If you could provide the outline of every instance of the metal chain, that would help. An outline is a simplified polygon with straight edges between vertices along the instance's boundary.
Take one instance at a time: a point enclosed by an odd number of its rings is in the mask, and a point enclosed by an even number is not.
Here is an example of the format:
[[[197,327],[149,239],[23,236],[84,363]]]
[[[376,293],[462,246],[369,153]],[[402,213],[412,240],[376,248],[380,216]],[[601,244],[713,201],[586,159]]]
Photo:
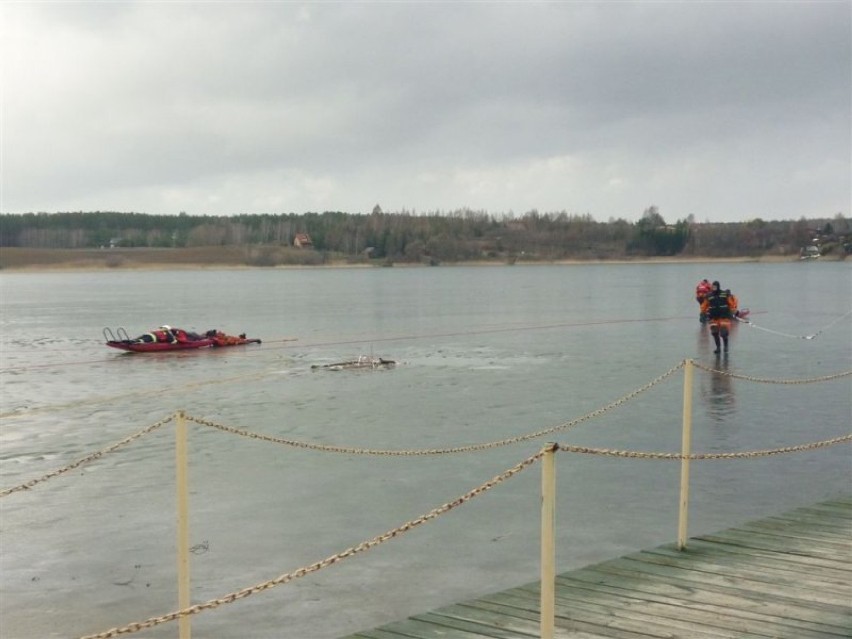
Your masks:
[[[349,557],[358,554],[396,537],[453,509],[499,484],[539,460],[545,454],[543,450],[464,495],[394,529],[313,564],[264,582],[200,604],[94,635],[89,635],[81,639],[106,639],[122,634],[132,633],[241,599],[322,569]],[[665,380],[686,364],[682,362],[638,389],[607,405],[583,416],[556,426],[533,433],[495,442],[444,449],[410,450],[374,450],[322,445],[283,439],[255,433],[185,415],[187,420],[224,431],[259,440],[316,450],[354,454],[391,455],[427,455],[474,451],[525,441],[571,427],[600,415],[624,403]],[[686,455],[675,453],[668,453],[599,449],[569,445],[553,445],[552,450],[626,458],[676,460],[681,459],[702,460],[754,458],[816,449],[852,441],[852,434],[828,440],[783,448],[735,453],[703,453]],[[69,465],[18,486],[0,492],[0,497],[26,489],[85,464],[113,451],[157,429],[175,418],[173,414],[141,430],[108,447],[93,453]],[[852,371],[808,380],[770,380],[739,375],[713,369],[693,362],[700,369],[733,377],[766,383],[799,384],[830,380],[851,375]]]
[[[301,448],[339,453],[389,456],[420,456],[469,452],[494,448],[537,438],[560,430],[564,430],[600,415],[622,404],[666,379],[683,366],[682,362],[642,387],[607,405],[577,419],[534,433],[496,442],[445,449],[413,450],[374,450],[315,444],[283,439],[251,432],[186,415],[185,418],[198,424],[254,439]],[[93,453],[65,467],[53,471],[39,478],[11,488],[0,491],[0,498],[17,491],[25,490],[100,457],[156,429],[175,418],[171,415],[144,429],[105,449]]]
[[[185,415],[187,420],[225,432],[253,439],[305,449],[336,453],[383,456],[423,456],[462,453],[491,449],[531,440],[559,431],[568,429],[605,413],[623,404],[665,380],[685,365],[683,361],[670,370],[641,387],[601,408],[559,425],[532,433],[492,442],[440,449],[415,449],[403,450],[369,449],[319,444],[270,436],[218,423],[189,415]]]
[[[317,444],[279,438],[252,432],[187,415],[186,419],[195,423],[249,438],[301,448],[328,452],[384,456],[421,456],[470,452],[500,447],[531,440],[559,431],[566,430],[603,414],[623,404],[665,380],[685,365],[685,361],[680,363],[643,386],[599,409],[559,425],[528,434],[493,442],[441,449],[395,450],[366,449]],[[41,477],[11,488],[0,491],[0,498],[19,491],[26,490],[38,484],[65,473],[109,453],[134,440],[160,427],[175,418],[173,414],[126,438],[107,448],[93,453],[65,467],[53,471]],[[761,378],[737,374],[712,368],[693,361],[694,366],[704,371],[755,382],[782,384],[806,384],[833,380],[852,375],[852,370],[831,375],[801,380],[782,380]]]
[[[271,580],[233,592],[220,598],[214,599],[157,617],[111,629],[98,634],[85,636],[80,639],[107,639],[122,634],[132,633],[223,605],[228,604],[320,570],[347,558],[363,552],[392,539],[446,513],[480,495],[513,476],[540,460],[547,449],[544,449],[467,493],[391,530],[327,558],[292,572],[283,574]]]
[[[4,497],[15,492],[29,489],[38,484],[65,473],[114,451],[123,446],[159,428],[174,419],[175,415],[173,414],[133,434],[106,448],[94,452],[66,466],[50,472],[36,479],[31,480],[17,486],[0,491],[0,497]]]
[[[755,458],[817,449],[852,441],[852,433],[836,438],[795,446],[754,451],[727,453],[701,453],[685,455],[677,453],[644,452],[594,448],[559,444],[557,450],[585,454],[641,459],[670,460],[710,460]]]
[[[785,385],[808,384],[834,380],[852,375],[852,370],[824,376],[812,378],[796,380],[791,380],[762,378],[738,374],[727,371],[715,369],[697,362],[692,362],[695,367],[707,372],[724,375],[732,378],[761,383]]]
[[[816,449],[852,441],[852,434],[828,440],[783,448],[737,453],[705,453],[686,455],[682,454],[598,449],[570,445],[554,444],[530,457],[485,483],[454,500],[382,534],[315,563],[292,572],[283,574],[273,579],[231,593],[227,595],[160,616],[110,629],[101,633],[85,636],[80,639],[108,639],[123,634],[129,634],[237,601],[323,569],[347,558],[366,551],[442,515],[480,495],[525,469],[541,459],[547,450],[630,458],[674,460],[682,459],[703,460],[752,458]]]

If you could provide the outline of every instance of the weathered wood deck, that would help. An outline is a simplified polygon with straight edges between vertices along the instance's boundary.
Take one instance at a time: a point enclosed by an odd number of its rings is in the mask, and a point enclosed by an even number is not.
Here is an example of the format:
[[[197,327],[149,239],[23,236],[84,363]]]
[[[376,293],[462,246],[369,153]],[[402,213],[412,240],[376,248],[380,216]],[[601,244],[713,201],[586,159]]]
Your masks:
[[[712,534],[691,538],[684,553],[667,544],[557,576],[555,636],[563,639],[648,638],[746,638],[835,639],[852,637],[852,496],[842,499],[821,503]],[[417,615],[401,621],[351,635],[348,639],[524,639],[539,636],[539,588],[534,583]]]

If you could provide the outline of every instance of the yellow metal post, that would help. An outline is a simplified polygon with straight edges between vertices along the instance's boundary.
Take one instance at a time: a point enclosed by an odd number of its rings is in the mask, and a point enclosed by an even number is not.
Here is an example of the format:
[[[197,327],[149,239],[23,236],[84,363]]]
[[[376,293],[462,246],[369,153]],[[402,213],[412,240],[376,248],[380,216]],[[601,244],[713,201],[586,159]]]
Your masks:
[[[689,495],[689,477],[690,461],[688,457],[691,453],[692,426],[693,364],[691,359],[685,360],[684,375],[683,402],[682,451],[683,458],[681,464],[680,501],[677,549],[682,550],[686,547]]]
[[[177,498],[177,520],[178,604],[179,609],[190,607],[190,572],[189,549],[189,520],[188,505],[189,501],[188,482],[187,425],[183,411],[179,411],[176,418],[176,476]],[[191,616],[181,616],[179,620],[179,639],[191,639]]]
[[[542,461],[541,555],[540,614],[540,639],[553,639],[555,620],[555,495],[556,491],[554,454],[558,447],[556,443],[549,443],[546,448]]]

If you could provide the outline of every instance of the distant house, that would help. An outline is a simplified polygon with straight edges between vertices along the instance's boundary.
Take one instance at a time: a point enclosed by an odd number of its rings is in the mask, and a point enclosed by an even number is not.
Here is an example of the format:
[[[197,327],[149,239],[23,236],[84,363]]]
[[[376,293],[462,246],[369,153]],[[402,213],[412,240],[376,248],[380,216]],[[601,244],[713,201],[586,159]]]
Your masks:
[[[821,253],[819,247],[815,245],[811,245],[806,247],[802,247],[800,251],[800,259],[815,259],[820,257]]]
[[[300,248],[313,248],[313,244],[309,235],[305,233],[297,233],[294,238],[293,243],[295,247]]]

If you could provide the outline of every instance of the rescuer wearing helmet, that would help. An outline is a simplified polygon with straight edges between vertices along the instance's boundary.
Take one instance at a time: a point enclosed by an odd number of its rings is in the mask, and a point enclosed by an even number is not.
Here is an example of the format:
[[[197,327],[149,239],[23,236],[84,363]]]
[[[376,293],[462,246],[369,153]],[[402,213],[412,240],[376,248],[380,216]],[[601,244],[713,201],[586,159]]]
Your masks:
[[[711,292],[712,288],[710,282],[705,278],[696,286],[695,297],[696,295],[696,300],[700,307],[703,303],[707,295]],[[702,312],[700,312],[699,319],[701,323],[705,323],[707,320],[706,315]]]

